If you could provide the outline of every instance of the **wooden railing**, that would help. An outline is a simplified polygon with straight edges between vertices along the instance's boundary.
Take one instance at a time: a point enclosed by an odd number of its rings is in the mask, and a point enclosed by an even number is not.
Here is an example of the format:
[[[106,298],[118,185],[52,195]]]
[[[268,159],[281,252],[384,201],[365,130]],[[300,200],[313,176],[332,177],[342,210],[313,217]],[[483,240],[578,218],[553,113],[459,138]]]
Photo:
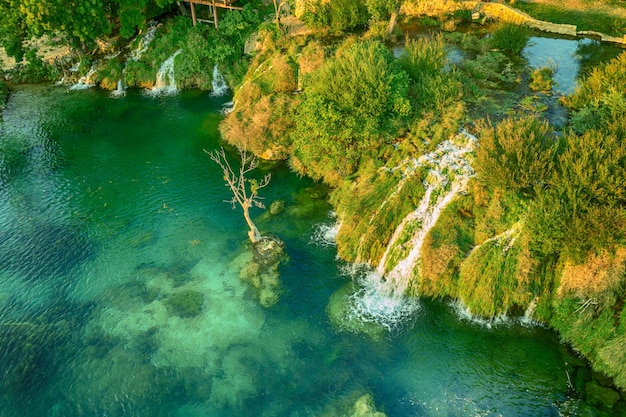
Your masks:
[[[231,5],[237,0],[183,0],[190,4],[193,25],[195,26],[200,19],[196,18],[195,4],[208,6],[212,11],[213,17],[213,21],[208,21],[214,24],[217,29],[218,27],[218,22],[217,7],[222,8],[236,10],[242,10],[242,7],[235,6]]]

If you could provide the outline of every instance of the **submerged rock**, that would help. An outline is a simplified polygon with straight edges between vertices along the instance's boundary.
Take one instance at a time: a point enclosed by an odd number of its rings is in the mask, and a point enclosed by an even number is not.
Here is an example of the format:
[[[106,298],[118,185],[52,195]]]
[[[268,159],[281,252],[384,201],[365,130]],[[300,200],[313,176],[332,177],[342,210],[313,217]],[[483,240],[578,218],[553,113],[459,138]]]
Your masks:
[[[590,381],[585,386],[585,391],[587,402],[593,405],[605,408],[612,408],[620,399],[620,394],[614,390],[608,387],[604,387],[593,381]]]
[[[239,271],[239,278],[243,281],[251,285],[259,302],[262,306],[267,308],[271,307],[277,303],[282,292],[282,286],[278,269],[280,264],[287,261],[288,257],[285,252],[283,242],[277,238],[273,237],[263,237],[260,241],[253,245],[253,250],[244,252],[236,258],[231,264],[232,268]]]
[[[193,290],[184,290],[173,293],[165,303],[169,312],[182,318],[189,318],[197,316],[201,312],[204,301],[204,295],[200,292]]]
[[[354,401],[355,395],[353,394],[335,404],[332,404],[322,415],[322,417],[386,417],[385,413],[376,410],[373,396],[370,394],[363,394]]]

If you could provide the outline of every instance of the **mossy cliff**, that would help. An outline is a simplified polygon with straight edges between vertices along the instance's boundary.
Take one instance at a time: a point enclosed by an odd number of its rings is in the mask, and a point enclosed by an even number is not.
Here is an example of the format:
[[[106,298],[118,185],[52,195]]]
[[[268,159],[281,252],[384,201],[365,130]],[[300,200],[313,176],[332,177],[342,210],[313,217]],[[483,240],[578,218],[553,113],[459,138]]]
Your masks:
[[[341,224],[337,238],[339,256],[349,261],[379,264],[393,235],[396,248],[385,264],[387,271],[408,252],[412,229],[394,235],[399,225],[420,203],[433,180],[433,170],[419,159],[435,153],[466,125],[479,137],[473,151],[464,155],[476,174],[443,210],[423,241],[420,258],[413,268],[410,290],[422,296],[460,299],[476,315],[490,317],[505,314],[527,314],[554,327],[565,340],[590,359],[595,368],[613,377],[617,387],[626,387],[625,349],[626,313],[624,309],[626,261],[623,205],[626,197],[622,185],[626,177],[623,145],[626,129],[624,106],[626,54],[591,73],[576,93],[565,100],[572,113],[569,129],[559,132],[542,120],[537,110],[521,107],[488,121],[467,122],[478,113],[475,105],[503,86],[531,79],[507,65],[515,54],[502,55],[502,65],[512,71],[508,80],[486,84],[483,77],[473,78],[470,64],[453,67],[446,62],[446,43],[441,36],[408,41],[400,58],[394,58],[382,43],[372,38],[285,38],[262,33],[258,50],[235,96],[235,107],[222,124],[223,137],[232,144],[241,145],[268,159],[286,159],[295,171],[332,185],[331,200]],[[449,168],[440,172],[448,180],[430,198],[434,202],[453,187],[454,176]],[[494,53],[492,47],[481,47],[477,60]],[[421,227],[419,222],[407,223],[414,229]],[[497,35],[484,41],[497,42]]]

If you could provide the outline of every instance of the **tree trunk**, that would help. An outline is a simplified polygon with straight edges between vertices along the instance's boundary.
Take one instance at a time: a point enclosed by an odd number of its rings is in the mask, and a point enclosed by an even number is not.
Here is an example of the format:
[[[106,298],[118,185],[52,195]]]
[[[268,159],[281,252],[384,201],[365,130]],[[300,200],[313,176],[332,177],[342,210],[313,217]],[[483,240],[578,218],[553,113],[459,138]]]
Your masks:
[[[400,7],[401,5],[399,1],[397,5],[391,15],[387,31],[387,34],[390,35],[393,31],[395,27],[397,20],[398,15],[400,11]]]
[[[250,230],[249,229],[248,235],[250,239],[253,244],[258,242],[261,238],[262,237],[259,231],[249,215],[249,211],[247,206],[244,206],[243,209],[244,217],[247,224]]]

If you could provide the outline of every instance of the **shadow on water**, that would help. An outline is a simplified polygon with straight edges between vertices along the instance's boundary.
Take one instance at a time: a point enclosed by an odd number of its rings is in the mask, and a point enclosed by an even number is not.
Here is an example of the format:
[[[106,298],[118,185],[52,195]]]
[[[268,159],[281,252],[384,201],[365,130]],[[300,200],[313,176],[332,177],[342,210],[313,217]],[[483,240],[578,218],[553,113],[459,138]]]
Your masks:
[[[27,281],[45,279],[61,276],[66,276],[75,268],[95,255],[96,251],[95,243],[83,232],[79,228],[52,224],[31,223],[20,228],[9,227],[0,231],[0,271],[5,270],[13,272],[18,277]]]

